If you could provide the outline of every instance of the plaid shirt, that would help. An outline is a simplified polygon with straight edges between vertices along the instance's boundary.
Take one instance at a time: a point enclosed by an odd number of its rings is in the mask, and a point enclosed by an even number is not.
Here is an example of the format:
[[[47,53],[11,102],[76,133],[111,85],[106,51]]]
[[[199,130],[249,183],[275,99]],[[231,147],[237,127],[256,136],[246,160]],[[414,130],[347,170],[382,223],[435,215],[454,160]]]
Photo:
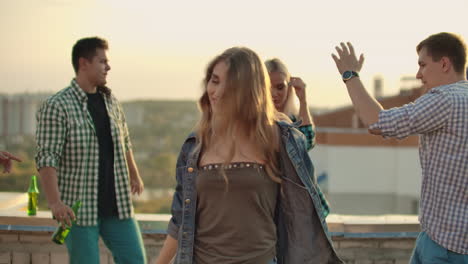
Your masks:
[[[432,89],[414,102],[401,107],[380,111],[378,122],[370,126],[370,129],[380,129],[384,137],[393,137],[401,139],[413,134],[420,134],[420,144],[419,149],[422,172],[422,181],[419,219],[423,229],[435,242],[452,251],[462,254],[468,254],[468,81],[461,81],[456,83],[437,87]]]
[[[315,132],[313,127],[310,123],[309,125],[304,125],[297,127],[304,135],[306,138],[307,142],[307,146],[306,146],[308,151],[312,149],[315,145]],[[290,118],[293,123],[297,122],[297,118],[295,116],[291,116]]]
[[[98,141],[95,130],[93,120],[87,108],[87,95],[73,79],[71,85],[51,97],[42,105],[37,114],[37,125],[36,138],[37,146],[36,163],[37,169],[44,167],[53,167],[57,169],[58,183],[61,199],[66,205],[70,206],[78,199],[82,201],[82,206],[78,213],[77,220],[78,225],[88,226],[97,225],[98,213],[98,168],[99,164]],[[129,180],[129,174],[126,157],[126,153],[131,147],[128,130],[122,108],[114,96],[107,96],[101,93],[105,102],[110,121],[111,133],[114,144],[114,172],[116,191],[116,197],[119,219],[129,218],[133,216],[133,208]]]

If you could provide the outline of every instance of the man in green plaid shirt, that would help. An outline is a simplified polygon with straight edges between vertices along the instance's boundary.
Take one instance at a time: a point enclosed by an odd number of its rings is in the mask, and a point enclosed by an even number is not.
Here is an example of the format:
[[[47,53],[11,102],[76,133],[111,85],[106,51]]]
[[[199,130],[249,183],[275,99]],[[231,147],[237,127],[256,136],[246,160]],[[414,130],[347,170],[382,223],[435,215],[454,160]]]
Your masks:
[[[37,127],[36,136],[37,148],[36,163],[47,199],[54,218],[64,225],[71,225],[71,220],[76,220],[66,241],[71,263],[99,263],[99,237],[101,237],[114,256],[114,263],[147,263],[141,235],[138,225],[134,218],[131,194],[139,194],[144,190],[144,186],[134,160],[127,126],[122,108],[110,89],[105,86],[107,73],[110,69],[106,53],[108,46],[106,41],[97,37],[81,39],[73,46],[72,61],[76,76],[69,86],[47,99],[37,113]],[[78,199],[83,203],[76,216],[70,208]]]

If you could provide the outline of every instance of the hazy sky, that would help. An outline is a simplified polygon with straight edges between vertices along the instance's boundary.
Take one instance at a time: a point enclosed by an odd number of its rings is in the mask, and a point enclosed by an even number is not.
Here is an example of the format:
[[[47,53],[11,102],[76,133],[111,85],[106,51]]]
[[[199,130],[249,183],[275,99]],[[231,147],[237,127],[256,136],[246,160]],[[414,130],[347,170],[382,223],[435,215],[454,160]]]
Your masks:
[[[401,75],[414,76],[417,70],[417,57],[415,46],[428,35],[442,31],[454,32],[468,39],[468,0],[455,0],[333,1],[275,1],[253,0],[219,1],[96,0],[0,0],[0,26],[1,34],[0,93],[45,91],[54,92],[66,87],[74,75],[71,64],[71,49],[76,40],[82,37],[98,35],[107,39],[110,43],[109,57],[112,69],[108,77],[108,84],[121,100],[138,99],[197,99],[201,91],[200,83],[207,63],[213,57],[227,48],[240,45],[252,48],[263,58],[279,57],[287,64],[291,73],[304,79],[308,86],[309,103],[313,106],[332,107],[350,103],[346,91],[330,55],[339,41],[352,41],[357,51],[365,53],[366,61],[360,75],[370,90],[374,75],[382,75],[385,81],[384,94],[391,95],[398,92]]]

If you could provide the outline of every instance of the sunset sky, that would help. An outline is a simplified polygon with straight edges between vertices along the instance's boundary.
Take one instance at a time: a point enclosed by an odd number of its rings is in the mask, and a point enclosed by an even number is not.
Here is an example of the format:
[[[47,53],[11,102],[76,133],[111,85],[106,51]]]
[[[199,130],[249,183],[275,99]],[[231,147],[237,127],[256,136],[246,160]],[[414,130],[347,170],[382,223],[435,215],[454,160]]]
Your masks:
[[[335,107],[350,103],[345,89],[331,57],[334,47],[341,41],[352,41],[357,51],[365,53],[366,61],[360,75],[370,91],[374,75],[380,75],[385,79],[384,95],[396,94],[399,89],[401,76],[414,76],[417,70],[417,57],[415,46],[428,35],[443,31],[454,32],[468,39],[468,0],[382,1],[275,1],[253,0],[219,1],[96,0],[0,0],[0,26],[1,34],[0,93],[26,92],[55,92],[67,86],[74,75],[71,64],[71,48],[78,38],[97,35],[107,39],[110,44],[109,56],[112,69],[108,76],[108,84],[120,100],[141,99],[197,99],[201,91],[200,83],[206,66],[210,59],[227,48],[240,45],[249,47],[258,52],[263,59],[278,57],[284,61],[293,75],[302,77],[307,84],[309,105],[320,107]]]

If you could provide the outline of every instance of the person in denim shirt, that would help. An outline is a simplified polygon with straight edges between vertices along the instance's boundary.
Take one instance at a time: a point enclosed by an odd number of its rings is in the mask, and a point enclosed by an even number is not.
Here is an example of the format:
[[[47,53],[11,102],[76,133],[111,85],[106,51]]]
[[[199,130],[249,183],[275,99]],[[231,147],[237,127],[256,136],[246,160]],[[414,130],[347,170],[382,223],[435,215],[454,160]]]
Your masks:
[[[269,77],[263,64],[257,54],[248,48],[236,47],[227,50],[213,60],[208,66],[204,81],[204,92],[199,101],[202,116],[195,130],[184,142],[177,163],[176,177],[177,183],[172,205],[172,216],[168,228],[168,235],[156,263],[200,264],[207,263],[259,263],[263,264],[278,263],[282,264],[307,263],[343,263],[337,256],[332,244],[318,192],[312,163],[308,155],[305,136],[291,124],[289,118],[275,110],[271,97]]]

